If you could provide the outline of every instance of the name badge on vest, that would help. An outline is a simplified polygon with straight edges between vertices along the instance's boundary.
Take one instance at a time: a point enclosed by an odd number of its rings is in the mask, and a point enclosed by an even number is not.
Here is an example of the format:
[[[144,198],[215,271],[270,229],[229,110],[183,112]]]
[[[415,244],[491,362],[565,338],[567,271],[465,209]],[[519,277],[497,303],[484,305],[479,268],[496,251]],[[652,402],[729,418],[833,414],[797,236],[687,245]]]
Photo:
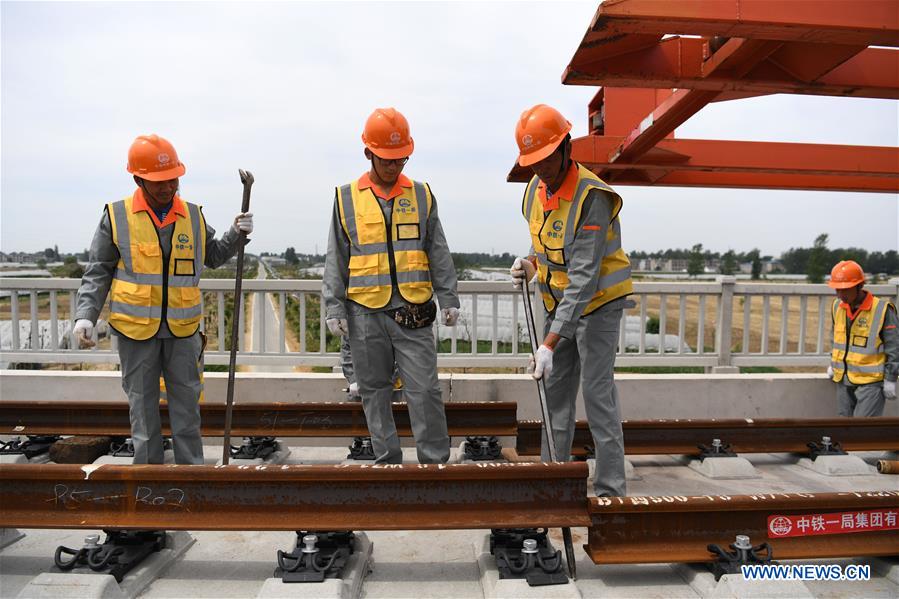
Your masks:
[[[419,223],[411,223],[409,224],[397,224],[397,240],[403,240],[420,239]]]
[[[174,274],[177,276],[195,276],[194,263],[194,259],[175,259],[175,263]]]

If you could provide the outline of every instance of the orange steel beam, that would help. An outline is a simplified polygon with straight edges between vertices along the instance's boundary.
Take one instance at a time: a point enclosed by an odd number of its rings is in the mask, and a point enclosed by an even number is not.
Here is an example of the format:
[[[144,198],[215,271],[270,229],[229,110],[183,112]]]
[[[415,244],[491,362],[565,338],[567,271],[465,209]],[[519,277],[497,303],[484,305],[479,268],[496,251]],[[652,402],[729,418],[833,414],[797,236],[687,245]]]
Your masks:
[[[880,192],[899,193],[899,148],[768,142],[751,142],[716,140],[664,139],[635,162],[608,161],[609,154],[624,141],[622,136],[593,136],[573,140],[572,157],[603,177],[614,171],[616,184],[703,187],[725,187]],[[509,181],[524,182],[530,179],[530,171],[516,166],[509,175]]]
[[[609,162],[624,161],[633,161],[641,156],[715,98],[719,94],[715,91],[697,90],[677,90],[672,96],[651,112],[648,118],[643,120],[609,156]],[[783,45],[779,42],[737,39],[727,41],[704,65],[705,75],[725,74],[731,77],[740,78]]]
[[[855,146],[801,143],[682,139],[664,139],[658,143],[656,149],[633,163],[611,163],[606,159],[611,151],[624,140],[620,137],[588,136],[573,140],[572,157],[578,161],[595,165],[604,169],[665,168],[681,170],[742,172],[751,173],[771,173],[868,177],[891,179],[899,179],[899,148],[879,146]]]
[[[563,84],[626,87],[674,88],[758,94],[787,93],[818,95],[899,99],[899,51],[881,48],[861,48],[857,46],[829,46],[813,44],[786,44],[752,70],[740,77],[710,72],[710,67],[722,49],[708,57],[708,39],[675,37],[666,39],[632,52],[607,57],[584,59],[582,48],[578,49],[562,78]]]
[[[582,45],[614,41],[623,34],[674,34],[733,37],[833,44],[847,44],[899,46],[899,11],[893,0],[655,0],[608,0],[599,6]]]

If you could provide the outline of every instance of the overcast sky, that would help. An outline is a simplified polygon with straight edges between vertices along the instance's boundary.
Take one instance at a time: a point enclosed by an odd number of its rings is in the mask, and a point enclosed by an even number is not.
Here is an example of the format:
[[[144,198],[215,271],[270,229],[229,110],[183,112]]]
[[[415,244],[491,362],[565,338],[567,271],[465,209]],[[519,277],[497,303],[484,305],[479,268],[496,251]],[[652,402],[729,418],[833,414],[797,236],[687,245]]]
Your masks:
[[[596,88],[561,86],[560,75],[586,31],[597,2],[542,2],[528,3],[375,3],[0,3],[2,36],[0,250],[36,251],[57,243],[61,252],[79,251],[89,245],[104,203],[128,196],[135,186],[124,169],[128,146],[137,134],[155,132],[173,141],[188,171],[181,181],[183,198],[201,204],[211,225],[223,232],[240,208],[241,190],[237,168],[251,169],[256,178],[251,207],[257,218],[252,251],[324,251],[335,186],[353,179],[367,168],[360,139],[363,122],[375,106],[395,106],[409,118],[417,148],[404,173],[432,184],[452,251],[522,252],[529,243],[519,209],[523,185],[504,182],[517,153],[513,132],[520,111],[540,101],[556,106],[574,123],[574,136],[586,134],[586,107]],[[830,233],[831,247],[854,246],[880,251],[899,248],[899,199],[891,194],[621,187],[623,239],[626,250],[652,250],[701,244],[715,251],[760,249],[774,255],[792,246],[810,246],[817,233]],[[894,146],[899,144],[897,101],[784,96],[711,104],[677,131],[678,137]]]

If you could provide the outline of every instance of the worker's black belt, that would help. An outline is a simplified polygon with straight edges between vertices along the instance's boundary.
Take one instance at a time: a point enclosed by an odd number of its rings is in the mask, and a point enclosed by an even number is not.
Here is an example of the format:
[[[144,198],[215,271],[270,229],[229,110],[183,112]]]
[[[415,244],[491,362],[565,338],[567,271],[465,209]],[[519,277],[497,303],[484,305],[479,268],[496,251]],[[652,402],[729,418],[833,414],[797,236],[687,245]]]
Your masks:
[[[399,308],[387,310],[387,314],[391,316],[397,323],[406,328],[415,329],[431,326],[435,320],[437,311],[436,304],[432,299],[427,302],[422,304],[407,304]]]

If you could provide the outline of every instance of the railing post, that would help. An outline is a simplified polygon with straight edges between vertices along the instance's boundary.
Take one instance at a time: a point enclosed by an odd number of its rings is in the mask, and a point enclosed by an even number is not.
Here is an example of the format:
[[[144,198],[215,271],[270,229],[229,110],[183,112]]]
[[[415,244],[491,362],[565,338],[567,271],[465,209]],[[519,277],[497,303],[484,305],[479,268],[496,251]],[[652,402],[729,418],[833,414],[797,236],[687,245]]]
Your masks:
[[[715,348],[718,359],[718,366],[712,368],[712,373],[728,374],[740,372],[738,368],[733,366],[731,353],[732,339],[732,318],[734,287],[737,280],[732,276],[719,276],[716,281],[721,285],[721,293],[719,297],[715,337]]]

